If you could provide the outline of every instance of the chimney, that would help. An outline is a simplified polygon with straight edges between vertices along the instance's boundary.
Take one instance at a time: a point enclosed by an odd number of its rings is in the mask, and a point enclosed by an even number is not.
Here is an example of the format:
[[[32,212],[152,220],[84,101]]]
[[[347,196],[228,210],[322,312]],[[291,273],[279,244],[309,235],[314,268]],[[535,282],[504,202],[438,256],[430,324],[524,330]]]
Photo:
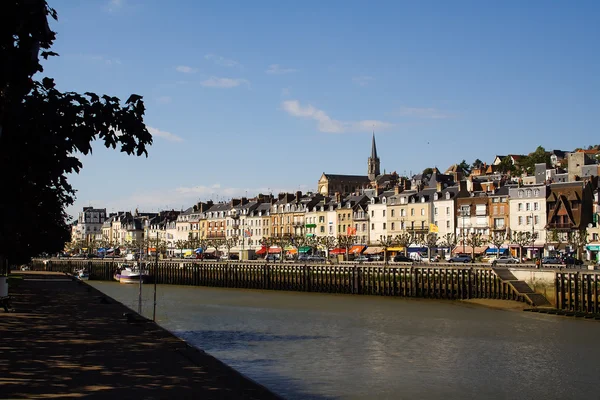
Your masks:
[[[401,192],[399,183],[398,185],[395,185],[394,188],[394,194],[397,195]]]
[[[244,205],[248,203],[248,199],[246,197],[242,197],[241,200],[241,205]]]
[[[439,181],[436,181],[436,189],[439,193],[440,192],[444,189],[443,186],[443,182]]]
[[[341,201],[341,196],[339,192],[336,192],[335,195],[335,201],[338,203],[342,202]]]
[[[459,193],[463,193],[463,194],[468,192],[467,187],[467,182],[466,180],[462,180],[460,181],[459,182]]]
[[[300,191],[296,191],[295,196],[296,196],[296,200],[299,201],[302,196],[302,192]]]

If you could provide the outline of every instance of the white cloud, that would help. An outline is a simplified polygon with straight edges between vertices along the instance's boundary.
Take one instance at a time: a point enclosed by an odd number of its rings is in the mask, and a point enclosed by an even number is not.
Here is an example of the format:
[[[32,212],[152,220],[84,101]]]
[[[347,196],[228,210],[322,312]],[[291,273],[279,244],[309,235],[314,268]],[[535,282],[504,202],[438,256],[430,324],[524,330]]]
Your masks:
[[[169,96],[160,96],[156,98],[156,102],[160,104],[168,104],[172,102],[172,98]]]
[[[369,76],[356,76],[358,77],[353,77],[352,80],[354,83],[360,86],[368,86],[374,79],[373,77]]]
[[[294,192],[299,189],[305,191],[307,187],[302,185],[298,188],[248,188],[224,187],[218,183],[210,185],[203,185],[187,187],[168,187],[163,189],[140,191],[136,190],[131,192],[124,197],[120,198],[116,196],[111,197],[110,201],[106,202],[96,200],[91,204],[100,204],[104,203],[103,208],[118,210],[133,210],[137,208],[141,211],[145,211],[149,212],[153,211],[169,209],[186,209],[201,200],[226,201],[232,198],[247,197],[251,198],[260,193],[267,194],[271,193],[276,194],[282,192]]]
[[[108,11],[111,12],[115,11],[123,7],[123,0],[110,0],[108,3]]]
[[[376,120],[345,121],[335,120],[328,116],[325,112],[314,107],[312,105],[302,106],[298,100],[290,100],[282,102],[282,110],[295,117],[312,119],[316,121],[318,130],[322,132],[335,133],[369,131],[373,129],[383,130],[392,127],[392,123]]]
[[[233,78],[221,78],[213,76],[201,82],[200,84],[205,87],[222,88],[231,88],[239,86],[243,84],[249,85],[249,81],[245,79]]]
[[[164,139],[168,141],[178,142],[182,142],[183,140],[182,138],[172,133],[166,131],[162,131],[156,128],[147,125],[146,127],[149,133],[154,137],[159,137]]]
[[[289,68],[284,68],[279,65],[280,64],[271,64],[265,72],[268,74],[286,74],[290,73],[297,72],[297,69]]]
[[[193,73],[197,72],[197,69],[192,67],[183,65],[180,65],[175,68],[176,70],[177,71],[183,73]]]
[[[428,108],[406,107],[401,107],[398,113],[401,116],[418,118],[431,119],[444,119],[451,118],[455,115],[433,108]]]
[[[218,65],[226,67],[241,67],[241,64],[235,60],[226,58],[218,55],[212,54],[208,54],[203,57],[207,60],[211,61]]]

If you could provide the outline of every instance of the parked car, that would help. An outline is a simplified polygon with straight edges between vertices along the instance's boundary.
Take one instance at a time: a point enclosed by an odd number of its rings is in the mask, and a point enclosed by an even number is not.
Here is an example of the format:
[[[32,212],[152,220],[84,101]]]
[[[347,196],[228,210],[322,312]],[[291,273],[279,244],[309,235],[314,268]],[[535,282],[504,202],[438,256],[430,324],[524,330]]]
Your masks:
[[[316,255],[311,255],[309,256],[308,257],[308,261],[313,262],[325,262],[327,261],[325,257],[320,256]]]
[[[555,257],[544,257],[542,260],[542,264],[554,265],[558,265],[562,264],[562,262],[559,258]]]
[[[384,258],[383,254],[373,254],[375,255],[371,256],[371,261],[383,261],[384,259]]]
[[[298,255],[297,261],[302,262],[308,261],[309,259],[309,255],[305,253]]]
[[[520,260],[512,256],[499,256],[501,257],[491,259],[489,262],[493,264],[516,264],[520,262]]]
[[[472,260],[471,256],[467,255],[457,255],[455,256],[450,258],[448,261],[451,263],[457,262],[458,263],[468,263],[472,262]]]
[[[568,256],[563,258],[563,264],[568,265],[576,265],[578,266],[583,264],[583,261],[575,257],[571,256]]]
[[[395,262],[408,262],[412,263],[414,260],[409,257],[399,254],[393,258],[394,263]]]
[[[279,258],[280,258],[278,254],[268,254],[265,258],[266,261],[274,262],[279,260]]]
[[[355,256],[354,261],[359,262],[366,262],[370,261],[370,258],[366,255],[360,255],[356,257]]]

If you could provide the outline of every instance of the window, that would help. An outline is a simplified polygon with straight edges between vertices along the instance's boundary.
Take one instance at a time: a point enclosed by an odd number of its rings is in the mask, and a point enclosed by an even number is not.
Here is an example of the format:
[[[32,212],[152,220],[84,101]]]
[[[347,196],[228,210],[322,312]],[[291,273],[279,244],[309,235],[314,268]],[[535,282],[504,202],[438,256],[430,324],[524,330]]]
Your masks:
[[[434,209],[434,215],[437,216],[438,214],[438,209],[436,206]]]
[[[425,214],[425,209],[422,208],[421,211],[421,216],[424,216]]]
[[[530,203],[526,203],[526,208],[525,206],[526,211],[530,211],[531,207],[530,209]]]
[[[446,221],[446,228],[449,229],[450,227],[450,221]]]
[[[494,228],[496,229],[500,229],[504,228],[505,224],[504,218],[495,218],[494,221]]]
[[[521,198],[523,197],[523,190],[519,190],[518,193],[518,197]]]
[[[411,208],[411,216],[414,216],[415,215],[414,210],[414,208]]]
[[[375,230],[375,225],[373,222],[371,225],[371,230]]]
[[[372,210],[371,213],[371,217],[374,217],[374,210]]]
[[[533,209],[535,210],[539,210],[539,204],[538,202],[534,202],[533,205],[534,205]]]
[[[391,211],[391,217],[394,217],[395,215],[395,211],[393,208]]]
[[[493,206],[493,214],[496,215],[498,214],[498,206]]]
[[[362,225],[362,231],[365,232],[366,230],[366,225],[364,222]]]
[[[394,230],[395,228],[395,224],[393,221],[391,224],[391,230]]]
[[[533,190],[529,189],[526,191],[526,195],[527,197],[531,197],[532,193],[532,191]]]
[[[524,217],[520,216],[518,218],[518,225],[523,225],[523,218]]]
[[[505,213],[505,210],[504,205],[501,205],[500,208],[500,213],[503,214]]]
[[[531,225],[532,221],[532,220],[531,216],[527,216],[526,219],[527,223],[525,224],[530,225]]]
[[[384,221],[383,226],[383,230],[384,230],[388,229],[386,228],[386,224]]]
[[[523,203],[518,203],[518,211],[523,211]]]
[[[386,215],[386,210],[383,210],[383,217],[387,216]]]
[[[406,211],[405,209],[401,209],[400,212],[400,216],[404,217],[405,215],[406,217]]]
[[[450,213],[450,207],[446,207],[446,215],[448,215],[449,217]]]
[[[535,225],[539,225],[539,216],[535,215],[537,216],[534,216],[534,223]]]

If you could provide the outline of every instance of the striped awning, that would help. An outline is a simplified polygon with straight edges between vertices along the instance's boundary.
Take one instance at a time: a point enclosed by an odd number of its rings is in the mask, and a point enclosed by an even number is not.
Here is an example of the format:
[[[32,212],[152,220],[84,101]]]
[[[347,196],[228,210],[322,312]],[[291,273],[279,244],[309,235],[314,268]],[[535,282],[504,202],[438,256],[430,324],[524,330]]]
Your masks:
[[[370,246],[365,250],[363,254],[377,254],[385,252],[383,247],[374,246]]]

